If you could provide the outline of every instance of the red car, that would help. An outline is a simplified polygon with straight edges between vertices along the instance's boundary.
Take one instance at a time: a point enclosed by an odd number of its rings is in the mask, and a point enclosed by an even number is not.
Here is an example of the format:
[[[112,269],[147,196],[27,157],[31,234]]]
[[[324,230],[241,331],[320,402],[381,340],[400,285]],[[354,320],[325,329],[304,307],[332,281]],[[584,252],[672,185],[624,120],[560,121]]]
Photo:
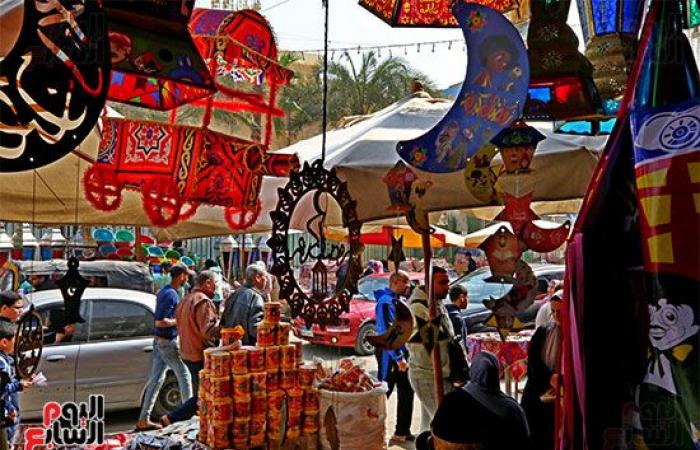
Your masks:
[[[374,347],[366,341],[366,336],[375,332],[375,307],[376,303],[374,292],[388,287],[390,272],[363,277],[358,284],[359,293],[352,298],[349,312],[340,316],[344,323],[340,326],[327,327],[324,331],[314,324],[310,329],[305,326],[303,319],[299,318],[295,319],[292,328],[296,336],[311,343],[339,347],[351,347],[359,355],[369,355],[374,353]],[[423,282],[424,273],[408,273],[413,287]]]

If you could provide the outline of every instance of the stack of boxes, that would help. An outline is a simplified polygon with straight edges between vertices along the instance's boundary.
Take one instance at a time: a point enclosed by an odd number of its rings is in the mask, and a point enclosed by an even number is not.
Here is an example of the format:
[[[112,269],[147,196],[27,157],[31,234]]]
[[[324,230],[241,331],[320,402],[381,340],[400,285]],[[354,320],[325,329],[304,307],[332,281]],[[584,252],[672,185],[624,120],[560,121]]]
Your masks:
[[[319,425],[319,404],[318,391],[312,386],[316,369],[310,365],[302,365],[301,343],[289,344],[289,324],[280,324],[280,304],[268,302],[265,306],[265,319],[258,327],[258,341],[255,347],[231,347],[230,337],[236,334],[226,330],[222,330],[223,344],[234,350],[220,348],[205,350],[205,368],[200,374],[200,429],[198,440],[214,449],[246,449],[263,448],[268,449],[293,448],[316,449],[317,445]],[[286,404],[286,423],[282,421]]]

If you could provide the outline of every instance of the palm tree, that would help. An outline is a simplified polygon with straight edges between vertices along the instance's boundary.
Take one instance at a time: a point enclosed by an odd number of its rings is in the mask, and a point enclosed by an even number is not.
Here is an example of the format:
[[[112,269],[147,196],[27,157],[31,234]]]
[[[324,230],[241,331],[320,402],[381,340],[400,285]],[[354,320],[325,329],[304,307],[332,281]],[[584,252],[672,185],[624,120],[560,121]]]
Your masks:
[[[368,114],[377,111],[406,96],[409,92],[410,83],[414,79],[419,79],[430,93],[434,89],[434,85],[425,75],[414,69],[402,58],[392,56],[380,61],[376,53],[372,51],[364,53],[358,66],[347,51],[342,54],[340,61],[329,64],[329,117],[332,123],[343,116]]]

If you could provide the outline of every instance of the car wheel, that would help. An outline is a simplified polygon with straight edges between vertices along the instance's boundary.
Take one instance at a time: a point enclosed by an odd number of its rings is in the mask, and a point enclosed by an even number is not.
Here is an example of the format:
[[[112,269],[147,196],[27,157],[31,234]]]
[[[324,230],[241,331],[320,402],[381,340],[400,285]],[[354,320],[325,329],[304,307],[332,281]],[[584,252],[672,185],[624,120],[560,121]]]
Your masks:
[[[181,405],[181,396],[176,376],[171,372],[169,372],[159,392],[152,412],[152,416],[155,420],[159,420],[163,416],[172,412]]]
[[[367,341],[367,336],[375,334],[375,324],[372,322],[368,322],[361,326],[358,332],[355,345],[354,350],[357,355],[364,356],[373,354],[375,350],[374,346]]]

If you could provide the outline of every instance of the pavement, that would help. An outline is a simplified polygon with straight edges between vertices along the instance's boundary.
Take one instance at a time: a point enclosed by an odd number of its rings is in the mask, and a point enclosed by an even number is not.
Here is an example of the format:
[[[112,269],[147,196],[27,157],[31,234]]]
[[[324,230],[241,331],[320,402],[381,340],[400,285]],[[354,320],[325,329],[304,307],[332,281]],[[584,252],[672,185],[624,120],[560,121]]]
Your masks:
[[[305,344],[303,348],[304,355],[304,359],[308,361],[313,360],[314,357],[321,358],[329,367],[335,367],[342,358],[354,356],[352,349],[347,349],[328,347],[316,345]],[[139,413],[138,409],[108,413],[105,420],[108,433],[112,433],[132,430],[135,423],[138,418]],[[386,430],[387,440],[393,433],[396,420],[397,394],[394,393],[389,399],[387,405],[388,410],[387,413]],[[372,356],[361,357],[355,356],[366,370],[376,375],[377,369],[376,359]],[[412,432],[417,435],[419,433],[420,419],[420,404],[415,397],[414,404],[412,427]],[[409,442],[388,446],[388,450],[409,449],[415,449],[414,444]]]

